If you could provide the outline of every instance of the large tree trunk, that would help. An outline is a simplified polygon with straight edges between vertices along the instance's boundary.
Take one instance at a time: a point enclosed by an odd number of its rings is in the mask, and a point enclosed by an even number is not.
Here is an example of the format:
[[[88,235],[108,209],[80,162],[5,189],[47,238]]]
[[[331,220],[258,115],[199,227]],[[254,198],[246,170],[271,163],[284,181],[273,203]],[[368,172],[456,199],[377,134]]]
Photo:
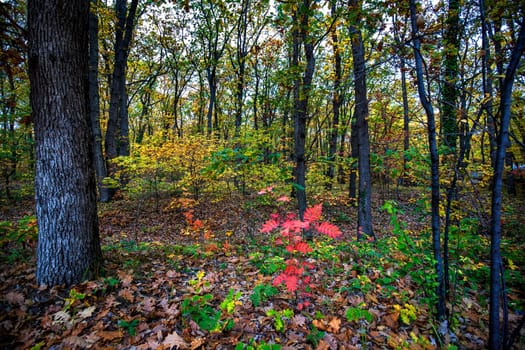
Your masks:
[[[36,277],[38,284],[52,286],[62,284],[69,285],[96,275],[101,261],[101,253],[98,228],[95,175],[92,152],[92,138],[88,108],[88,30],[89,2],[80,0],[67,1],[67,7],[62,0],[33,0],[28,2],[29,52],[29,74],[31,85],[31,104],[33,112],[36,147],[36,167],[35,184],[36,212],[39,230]]]
[[[490,287],[489,340],[489,347],[493,350],[498,350],[505,346],[506,336],[505,331],[502,338],[500,323],[500,298],[505,296],[505,290],[502,289],[503,271],[503,265],[500,248],[501,238],[502,179],[506,152],[509,141],[509,131],[511,115],[511,108],[512,92],[515,74],[521,58],[525,51],[525,17],[521,19],[521,27],[516,45],[512,51],[511,57],[501,86],[500,109],[501,117],[500,130],[497,141],[497,148],[494,171],[492,191],[491,222],[491,248],[490,255],[491,259],[490,274],[491,278]]]
[[[98,71],[99,56],[98,33],[98,17],[96,10],[97,0],[91,0],[91,6],[96,7],[90,10],[89,19],[89,111],[94,142],[93,146],[94,162],[96,173],[99,196],[100,202],[108,202],[111,198],[109,189],[103,185],[103,180],[107,177],[107,173],[102,146],[102,134],[100,124],[99,88]]]
[[[363,234],[374,237],[372,221],[371,204],[371,183],[370,160],[370,151],[368,125],[368,117],[369,113],[366,80],[366,72],[364,54],[364,47],[360,30],[355,25],[351,25],[350,27],[354,74],[355,106],[355,119],[357,131],[358,171],[359,176],[358,203],[358,226],[357,231],[358,237]],[[354,11],[361,11],[361,2],[358,0],[351,0],[350,5]],[[357,18],[361,18],[358,14]]]
[[[410,13],[411,25],[413,36],[413,48],[415,60],[418,94],[427,117],[427,132],[431,165],[431,220],[432,240],[436,270],[437,286],[436,293],[438,297],[437,308],[437,316],[440,321],[446,320],[445,294],[443,268],[443,260],[441,252],[439,207],[440,203],[439,166],[439,157],[437,147],[435,117],[433,107],[425,88],[425,82],[423,76],[423,59],[420,50],[421,45],[420,42],[418,28],[416,24],[416,17],[417,17],[415,0],[410,0]]]

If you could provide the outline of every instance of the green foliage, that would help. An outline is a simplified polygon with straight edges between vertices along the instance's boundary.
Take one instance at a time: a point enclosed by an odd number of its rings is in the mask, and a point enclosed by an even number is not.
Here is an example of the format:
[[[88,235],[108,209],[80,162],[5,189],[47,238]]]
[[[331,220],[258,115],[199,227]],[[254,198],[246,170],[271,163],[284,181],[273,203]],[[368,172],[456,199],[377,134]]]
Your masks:
[[[222,325],[220,322],[221,312],[212,307],[209,303],[214,297],[210,294],[206,294],[204,295],[195,295],[182,301],[181,310],[184,317],[189,317],[198,324],[201,329],[209,331],[219,331]]]
[[[417,312],[414,306],[410,304],[406,303],[402,306],[398,305],[394,305],[394,309],[399,312],[399,315],[402,322],[407,325],[411,324],[412,322],[416,320],[417,316]]]
[[[135,336],[136,334],[136,328],[139,324],[139,320],[135,319],[133,319],[129,322],[124,320],[118,320],[118,326],[122,328],[131,336]]]
[[[287,320],[291,319],[294,315],[294,313],[292,309],[287,309],[286,309],[279,311],[272,309],[268,310],[266,313],[267,316],[273,318],[276,331],[281,332],[283,332],[285,327],[285,320]]]
[[[80,293],[75,290],[76,289],[71,289],[69,293],[69,298],[65,299],[64,311],[66,311],[73,310],[74,306],[76,306],[80,301],[84,300],[86,296],[84,293]]]
[[[286,265],[283,257],[279,256],[272,255],[273,253],[272,251],[267,249],[264,254],[263,252],[255,252],[250,254],[250,261],[253,265],[259,269],[262,274],[267,275],[272,275],[276,272],[284,269]]]
[[[348,321],[350,322],[364,320],[368,321],[369,323],[372,322],[373,318],[372,314],[367,310],[359,307],[351,307],[346,310],[345,315]]]
[[[229,292],[226,298],[222,301],[219,308],[228,314],[232,314],[236,305],[238,305],[241,303],[239,300],[241,296],[241,292],[237,292],[232,288],[230,288]]]
[[[268,344],[264,341],[261,342],[257,344],[255,340],[251,339],[248,344],[246,344],[242,342],[237,344],[235,348],[235,350],[279,350],[283,347],[282,346],[278,344]]]
[[[326,333],[323,331],[321,331],[314,326],[312,324],[311,329],[306,338],[308,342],[312,344],[315,347],[317,347],[321,339],[322,340],[323,339]]]
[[[0,259],[5,260],[11,263],[16,261],[23,260],[31,253],[26,251],[27,247],[32,246],[36,243],[38,236],[38,229],[35,216],[25,216],[16,222],[0,221],[0,249],[1,247]]]
[[[251,293],[250,299],[255,307],[256,307],[260,306],[263,302],[267,300],[273,296],[278,294],[279,290],[275,287],[267,284],[260,284],[255,287],[252,294]]]

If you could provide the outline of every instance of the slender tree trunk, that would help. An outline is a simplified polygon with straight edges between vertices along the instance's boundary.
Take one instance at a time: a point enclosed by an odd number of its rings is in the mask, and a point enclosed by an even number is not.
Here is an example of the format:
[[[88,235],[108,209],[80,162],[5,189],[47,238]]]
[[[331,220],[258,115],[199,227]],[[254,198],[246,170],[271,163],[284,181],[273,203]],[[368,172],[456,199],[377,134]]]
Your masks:
[[[342,76],[341,57],[337,32],[337,26],[334,26],[332,33],[332,40],[334,55],[334,79],[333,83],[334,85],[332,103],[333,117],[330,130],[329,141],[328,159],[329,163],[327,173],[327,175],[331,181],[327,184],[328,189],[332,188],[334,177],[335,177],[337,144],[339,129],[339,123],[340,107],[342,104],[343,95],[341,93],[341,84]],[[337,15],[336,1],[333,1],[331,7],[332,16],[334,19]]]
[[[494,95],[492,78],[491,57],[488,35],[488,25],[485,14],[485,4],[484,0],[479,0],[480,16],[482,27],[482,43],[483,55],[481,56],[482,64],[482,79],[484,96],[488,97],[483,104],[484,109],[486,112],[486,119],[487,131],[489,138],[489,150],[492,168],[494,169],[495,163],[497,145],[496,138],[495,121],[493,111],[493,97]]]
[[[299,216],[302,220],[307,205],[306,194],[306,167],[305,152],[306,132],[308,116],[308,105],[309,97],[313,75],[315,68],[314,44],[309,36],[309,13],[311,4],[309,0],[303,0],[302,5],[299,5],[295,16],[294,27],[293,58],[292,63],[294,67],[298,67],[300,46],[304,46],[305,60],[305,64],[302,79],[297,76],[295,81],[294,92],[294,151],[295,167],[294,171],[295,179],[295,193],[298,203]]]
[[[93,146],[94,162],[96,173],[99,197],[100,202],[108,202],[110,199],[110,192],[106,185],[104,187],[103,181],[107,176],[106,164],[104,158],[102,143],[102,134],[100,124],[99,86],[98,73],[99,54],[98,31],[97,0],[90,0],[91,6],[89,17],[89,108],[90,118],[94,141]]]
[[[62,284],[69,285],[96,276],[102,259],[98,227],[95,171],[93,164],[93,141],[90,124],[88,93],[88,35],[89,1],[70,0],[65,7],[63,1],[51,0],[30,0],[28,5],[29,49],[29,74],[31,86],[31,104],[33,112],[36,147],[36,164],[35,187],[36,213],[39,229],[36,278],[38,284],[52,286]]]
[[[518,39],[511,55],[510,59],[500,91],[500,106],[501,120],[497,142],[497,148],[494,171],[492,193],[491,220],[491,247],[490,254],[491,258],[490,275],[490,298],[489,321],[489,346],[491,350],[498,350],[505,346],[506,338],[506,332],[502,332],[500,324],[500,298],[505,298],[505,291],[502,287],[503,276],[503,265],[500,248],[501,242],[501,220],[503,172],[504,168],[506,151],[509,143],[509,131],[511,115],[511,110],[512,92],[515,74],[520,61],[525,51],[525,18],[521,18],[521,27]],[[525,11],[523,5],[521,11]]]
[[[371,192],[370,151],[368,125],[368,118],[369,114],[366,81],[366,71],[364,53],[364,47],[360,30],[353,23],[350,27],[354,75],[355,107],[355,117],[357,130],[358,154],[359,194],[358,195],[358,226],[357,233],[359,238],[363,234],[370,236],[375,237],[372,222],[371,199]],[[351,0],[350,5],[354,10],[360,13],[362,4],[360,0]],[[356,18],[360,18],[359,14]]]
[[[442,88],[441,119],[441,127],[444,145],[448,147],[448,153],[452,153],[457,144],[458,128],[456,119],[458,92],[456,85],[456,81],[459,75],[458,57],[459,41],[459,22],[460,0],[448,0],[448,11],[446,21],[445,35],[443,44],[444,46],[444,79]]]
[[[410,0],[410,7],[411,25],[413,36],[413,48],[415,59],[418,93],[427,117],[427,128],[430,158],[431,162],[431,217],[432,239],[434,254],[434,258],[436,262],[436,277],[438,283],[436,293],[438,297],[437,308],[437,316],[440,321],[446,321],[445,292],[443,270],[443,260],[441,252],[440,231],[439,202],[440,189],[439,182],[439,157],[437,148],[435,119],[433,107],[429,96],[426,91],[423,75],[423,59],[420,50],[420,42],[418,30],[416,23],[416,9],[415,0]]]
[[[357,182],[358,176],[357,178],[358,170],[358,160],[359,156],[358,149],[359,146],[358,141],[358,130],[356,121],[354,115],[351,119],[350,144],[351,148],[350,154],[351,160],[350,168],[349,185],[349,197],[353,199],[357,199],[357,190],[358,186]]]
[[[408,164],[408,151],[410,147],[410,131],[409,127],[410,121],[409,114],[408,95],[407,91],[406,72],[406,65],[404,57],[400,56],[401,85],[402,90],[403,112],[403,148],[404,152],[403,157],[403,174],[402,181],[404,185],[407,180]]]
[[[209,138],[212,134],[213,128],[213,114],[215,109],[216,95],[217,84],[216,81],[216,66],[212,66],[207,69],[207,76],[209,88],[210,96],[208,104],[207,119],[207,134]]]
[[[117,20],[114,50],[115,58],[112,77],[111,81],[109,115],[106,132],[105,141],[106,158],[108,162],[120,155],[129,155],[129,125],[127,107],[126,76],[127,64],[131,40],[135,23],[136,12],[138,4],[138,0],[132,0],[128,11],[127,4],[127,0],[117,0],[115,5]],[[109,176],[112,176],[116,170],[114,166],[110,164],[107,167]]]

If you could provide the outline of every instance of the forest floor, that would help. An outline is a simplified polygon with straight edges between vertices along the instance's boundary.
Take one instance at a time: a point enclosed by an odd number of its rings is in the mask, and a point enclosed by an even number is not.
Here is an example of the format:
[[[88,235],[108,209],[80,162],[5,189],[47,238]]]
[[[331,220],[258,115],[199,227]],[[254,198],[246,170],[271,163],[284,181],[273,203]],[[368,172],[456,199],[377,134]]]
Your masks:
[[[323,198],[323,217],[340,228],[344,235],[334,240],[316,236],[311,243],[313,250],[308,256],[313,288],[309,297],[300,297],[282,287],[272,288],[272,281],[285,265],[287,251],[275,245],[271,235],[259,231],[276,207],[255,197],[233,197],[219,200],[157,199],[127,201],[123,200],[99,206],[100,227],[104,259],[102,277],[66,288],[62,287],[49,288],[37,286],[35,280],[35,226],[31,201],[3,207],[2,248],[0,259],[0,348],[5,349],[389,349],[437,349],[442,341],[451,349],[484,349],[488,340],[488,237],[474,230],[467,220],[462,221],[462,232],[451,236],[451,297],[447,306],[450,313],[450,331],[443,337],[438,337],[440,325],[433,316],[435,299],[428,219],[415,199],[406,198],[399,200],[397,216],[400,226],[386,210],[373,210],[377,241],[356,240],[355,206],[342,197]],[[523,316],[525,293],[524,239],[517,240],[504,244],[505,263],[510,274],[507,279],[510,330],[515,329]],[[522,223],[522,207],[506,214],[507,225],[519,230]],[[513,347],[525,350],[525,329],[521,329]],[[375,209],[380,207],[385,198],[374,198]]]

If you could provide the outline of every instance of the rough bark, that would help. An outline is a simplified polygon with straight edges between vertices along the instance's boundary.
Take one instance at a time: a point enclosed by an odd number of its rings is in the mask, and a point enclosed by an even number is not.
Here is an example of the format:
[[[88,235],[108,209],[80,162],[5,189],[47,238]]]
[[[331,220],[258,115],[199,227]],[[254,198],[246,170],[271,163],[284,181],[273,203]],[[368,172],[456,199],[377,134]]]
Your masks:
[[[33,0],[28,2],[29,52],[29,74],[31,86],[31,104],[33,112],[36,147],[36,164],[35,187],[36,213],[39,230],[36,279],[39,285],[72,284],[96,275],[101,261],[101,253],[98,228],[95,173],[93,165],[92,138],[88,108],[88,28],[89,2],[80,0],[63,1],[57,0]]]
[[[364,47],[361,32],[353,23],[350,28],[354,75],[355,109],[354,111],[357,134],[358,172],[359,177],[358,194],[358,226],[357,231],[358,237],[363,234],[374,237],[372,221],[371,198],[371,193],[370,150],[368,124],[369,109],[368,104],[366,80],[366,70],[364,54]],[[361,12],[361,4],[360,0],[351,0],[350,5],[354,11]]]
[[[509,141],[509,131],[511,115],[511,108],[512,92],[515,74],[520,61],[525,52],[525,18],[521,18],[521,27],[517,41],[510,58],[500,90],[500,112],[501,116],[497,144],[492,191],[491,220],[491,246],[490,255],[491,259],[490,272],[490,298],[489,321],[489,346],[491,350],[501,349],[506,337],[502,332],[500,324],[500,298],[506,294],[502,287],[503,273],[503,265],[500,248],[501,242],[501,221],[503,174],[506,152]]]
[[[294,99],[293,117],[294,123],[294,154],[295,166],[294,170],[295,184],[295,194],[297,199],[300,218],[302,218],[307,206],[306,193],[306,162],[305,155],[306,129],[308,117],[308,101],[315,67],[314,44],[309,34],[309,13],[311,4],[309,0],[304,0],[299,5],[297,11],[294,15],[293,44],[292,65],[296,68],[299,64],[299,59],[302,45],[304,49],[305,61],[302,77],[296,76],[294,83],[293,99]]]
[[[110,161],[120,155],[129,155],[128,115],[127,108],[126,75],[128,55],[132,36],[136,21],[135,18],[138,4],[138,0],[132,0],[128,9],[126,0],[117,0],[115,5],[117,20],[114,50],[115,58],[111,82],[109,114],[105,139],[106,159]],[[110,166],[107,167],[110,177],[114,169]]]

